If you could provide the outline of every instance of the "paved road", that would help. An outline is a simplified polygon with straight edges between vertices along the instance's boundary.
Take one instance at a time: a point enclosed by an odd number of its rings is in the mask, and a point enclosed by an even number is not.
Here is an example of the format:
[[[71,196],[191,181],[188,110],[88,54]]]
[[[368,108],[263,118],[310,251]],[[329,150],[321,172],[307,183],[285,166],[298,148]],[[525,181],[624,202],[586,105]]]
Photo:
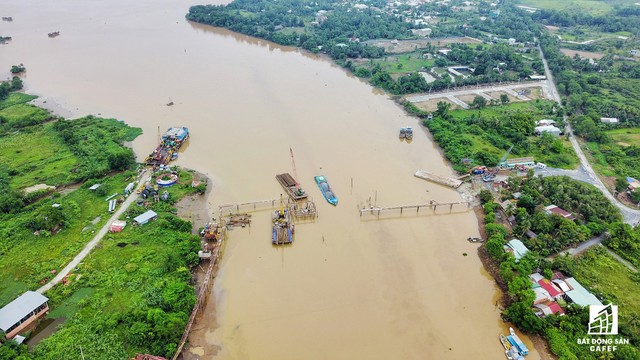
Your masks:
[[[578,169],[570,170],[555,168],[548,167],[544,169],[537,168],[533,170],[535,175],[549,176],[567,176],[573,179],[591,184],[594,183],[593,182],[589,175],[584,169],[581,165]]]
[[[555,257],[568,254],[572,256],[578,255],[584,252],[588,249],[595,246],[601,246],[613,257],[633,272],[637,273],[639,270],[630,263],[614,252],[602,244],[602,242],[604,239],[604,234],[590,239],[580,244],[574,248],[570,248],[559,253],[546,258],[551,261]]]
[[[51,281],[35,291],[41,294],[47,291],[59,282],[82,262],[82,261],[107,233],[111,223],[119,218],[138,197],[135,193],[132,193],[123,203],[120,207],[111,217],[92,239],[69,264],[58,273]],[[147,169],[143,174],[139,183],[145,183],[150,176],[150,172]]]
[[[595,186],[619,209],[623,216],[624,222],[633,226],[637,225],[640,220],[640,211],[629,208],[617,200],[609,191],[596,174],[591,165],[586,158],[579,144],[574,136],[570,125],[565,115],[565,131],[574,149],[580,160],[582,169],[589,176],[590,180],[589,182]],[[553,79],[553,75],[549,69],[548,65],[541,48],[539,46],[539,50],[544,67],[549,89],[552,96],[557,103],[561,105],[561,100]]]
[[[516,94],[513,90],[535,87],[541,87],[544,94],[550,95],[550,90],[547,81],[527,81],[518,83],[501,85],[479,86],[478,87],[472,86],[465,88],[449,91],[435,92],[427,94],[422,94],[410,96],[406,96],[405,99],[410,102],[415,103],[423,102],[435,99],[445,98],[450,96],[477,95],[481,92],[487,92],[502,91],[507,92],[524,100],[530,100],[529,98]]]

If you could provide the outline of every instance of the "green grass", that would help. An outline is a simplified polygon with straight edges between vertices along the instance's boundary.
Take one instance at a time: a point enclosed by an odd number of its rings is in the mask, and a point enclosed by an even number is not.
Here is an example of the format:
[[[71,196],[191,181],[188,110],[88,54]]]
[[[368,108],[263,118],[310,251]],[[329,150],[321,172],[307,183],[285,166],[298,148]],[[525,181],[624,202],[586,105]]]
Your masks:
[[[26,103],[32,100],[37,98],[38,96],[21,93],[16,92],[12,92],[4,99],[0,101],[0,110],[17,104],[21,104]]]
[[[50,125],[32,128],[28,132],[24,131],[11,136],[0,137],[0,166],[7,167],[12,174],[10,185],[19,189],[41,183],[45,183],[49,185],[58,185],[66,183],[70,172],[78,162],[78,158],[66,147]]]
[[[4,119],[2,121],[4,127],[8,127],[9,129],[18,128],[31,125],[39,124],[51,118],[49,112],[41,108],[28,104],[21,103],[6,107],[0,110],[0,119]]]
[[[640,283],[637,281],[638,277],[632,273],[629,269],[613,258],[601,248],[595,250],[591,250],[579,258],[575,263],[575,278],[582,284],[589,288],[600,297],[603,297],[620,307],[619,311],[621,323],[627,323],[629,318],[633,315],[640,316]],[[636,336],[639,329],[635,328]]]
[[[383,69],[391,74],[404,74],[419,71],[424,71],[433,67],[434,65],[434,60],[424,58],[422,53],[418,52],[411,52],[413,53],[408,53],[396,55],[390,55],[384,58],[371,60],[373,64],[379,64]]]
[[[631,145],[640,146],[640,128],[619,128],[621,129],[610,130],[606,132],[608,136],[612,138],[614,142],[618,143],[622,143],[627,145]]]

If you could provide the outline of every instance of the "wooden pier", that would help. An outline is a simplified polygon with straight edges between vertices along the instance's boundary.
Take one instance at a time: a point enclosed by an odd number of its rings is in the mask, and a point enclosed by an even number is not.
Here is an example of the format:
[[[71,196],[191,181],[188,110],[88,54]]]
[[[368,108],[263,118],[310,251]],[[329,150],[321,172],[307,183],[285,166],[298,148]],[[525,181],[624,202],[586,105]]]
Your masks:
[[[433,174],[422,170],[418,170],[414,175],[415,176],[422,179],[436,183],[454,188],[457,188],[461,186],[462,182],[461,180],[453,178],[448,178]]]
[[[360,209],[360,217],[364,213],[368,213],[375,214],[379,217],[381,212],[387,211],[391,211],[400,210],[400,215],[406,210],[415,209],[417,215],[421,208],[427,208],[432,209],[436,211],[438,207],[444,207],[449,206],[449,211],[451,211],[454,205],[460,205],[464,204],[469,208],[471,204],[469,201],[448,202],[442,203],[437,202],[432,200],[427,204],[403,205],[387,207],[381,207],[375,206],[365,207]]]
[[[255,211],[259,210],[272,209],[279,205],[279,200],[264,200],[232,204],[226,204],[218,206],[221,217],[225,212],[230,213],[240,213],[241,210],[246,211]]]

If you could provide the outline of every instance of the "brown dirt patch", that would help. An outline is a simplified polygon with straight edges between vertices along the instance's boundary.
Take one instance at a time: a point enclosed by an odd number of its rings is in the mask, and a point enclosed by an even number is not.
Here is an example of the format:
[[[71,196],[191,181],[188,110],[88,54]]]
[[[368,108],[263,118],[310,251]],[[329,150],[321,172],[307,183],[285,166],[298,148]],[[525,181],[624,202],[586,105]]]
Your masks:
[[[416,103],[414,103],[415,106],[424,111],[431,112],[437,110],[437,103],[441,101],[451,104],[451,109],[458,109],[459,107],[458,105],[450,101],[449,99],[445,98],[436,98],[438,99],[433,99],[428,101]]]
[[[418,39],[406,40],[373,40],[365,42],[366,44],[383,48],[388,53],[402,53],[415,51],[416,47],[419,49],[427,47],[430,44],[441,47],[444,47],[449,44],[478,44],[483,42],[479,40],[469,37],[451,37],[449,38]]]
[[[545,97],[543,96],[542,89],[539,87],[530,87],[526,88],[518,89],[519,90],[525,90],[525,89],[530,91],[529,93],[525,95],[527,97],[534,100],[539,99],[544,99]]]
[[[598,53],[585,51],[581,51],[563,48],[559,50],[563,53],[563,54],[573,58],[577,53],[581,58],[592,59],[600,59],[605,56],[604,55],[603,53]]]
[[[470,105],[472,105],[471,104],[477,95],[475,94],[467,94],[463,95],[460,95],[456,96],[457,98],[466,103]]]
[[[560,27],[549,25],[545,25],[546,28],[551,31],[556,31],[560,29]]]
[[[510,102],[518,102],[523,101],[518,98],[511,95],[503,91],[494,91],[490,92],[486,92],[486,94],[493,98],[497,100],[499,100],[501,95],[507,95],[507,98],[508,96]]]

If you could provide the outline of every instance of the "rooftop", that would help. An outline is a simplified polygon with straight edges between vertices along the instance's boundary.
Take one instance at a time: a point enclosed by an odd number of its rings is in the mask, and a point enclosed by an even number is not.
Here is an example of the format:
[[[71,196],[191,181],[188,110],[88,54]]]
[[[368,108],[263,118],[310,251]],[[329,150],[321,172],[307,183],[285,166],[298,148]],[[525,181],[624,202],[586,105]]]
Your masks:
[[[157,216],[157,213],[152,210],[150,210],[134,218],[134,222],[139,223],[144,223]]]
[[[513,239],[508,242],[506,246],[510,248],[515,256],[516,260],[518,260],[526,255],[529,251],[527,247],[523,244],[521,240],[517,239]]]
[[[48,301],[48,298],[34,291],[28,291],[23,294],[8,304],[0,310],[0,330],[5,331],[21,320],[23,318]]]
[[[596,297],[587,290],[573,278],[566,278],[565,281],[573,290],[569,291],[565,293],[570,299],[574,303],[581,306],[596,305],[603,305]]]

